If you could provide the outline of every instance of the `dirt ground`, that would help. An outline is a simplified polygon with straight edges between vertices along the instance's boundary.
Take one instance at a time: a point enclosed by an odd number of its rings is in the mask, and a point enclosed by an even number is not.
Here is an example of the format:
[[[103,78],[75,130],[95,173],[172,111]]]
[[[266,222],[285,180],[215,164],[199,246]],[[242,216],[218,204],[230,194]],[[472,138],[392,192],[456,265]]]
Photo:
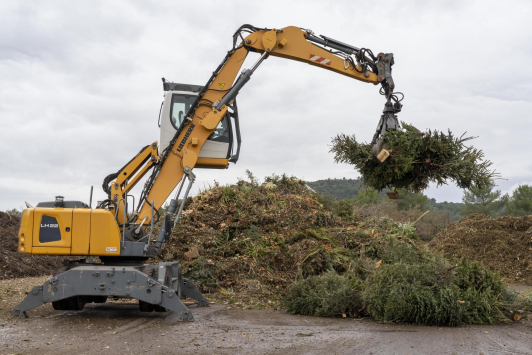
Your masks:
[[[44,277],[0,281],[0,354],[137,354],[141,353],[194,354],[392,354],[532,354],[532,321],[525,321],[495,326],[468,326],[456,328],[385,324],[366,319],[342,319],[293,316],[280,311],[266,310],[243,310],[220,304],[201,308],[191,305],[191,309],[195,318],[194,322],[177,322],[174,313],[140,313],[136,304],[110,303],[100,305],[88,304],[82,312],[54,311],[49,304],[30,311],[27,319],[15,319],[8,316],[13,304],[24,297],[23,289],[44,281]]]
[[[19,244],[19,240],[18,235],[20,223],[20,217],[6,213],[0,211],[0,244],[3,246],[0,249],[0,280],[16,277],[32,277],[51,274],[63,265],[64,256],[36,255],[24,254],[18,252]]]

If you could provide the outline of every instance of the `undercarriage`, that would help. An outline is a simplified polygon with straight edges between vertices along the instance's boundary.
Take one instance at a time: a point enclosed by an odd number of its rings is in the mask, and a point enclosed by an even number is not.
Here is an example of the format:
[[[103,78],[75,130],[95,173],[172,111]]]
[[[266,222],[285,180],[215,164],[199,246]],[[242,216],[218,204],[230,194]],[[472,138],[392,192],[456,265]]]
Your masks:
[[[83,309],[86,303],[105,303],[108,298],[138,299],[140,311],[147,312],[163,312],[169,310],[178,313],[178,319],[182,321],[192,321],[193,317],[190,311],[181,301],[187,297],[196,300],[199,306],[208,306],[208,302],[198,290],[193,282],[183,278],[178,261],[168,262],[162,262],[158,264],[143,264],[138,260],[121,261],[114,263],[111,259],[104,263],[88,262],[84,260],[73,262],[68,262],[66,269],[46,281],[43,285],[34,287],[20,304],[13,310],[12,316],[27,317],[26,311],[51,302],[55,310],[70,310],[79,311]]]

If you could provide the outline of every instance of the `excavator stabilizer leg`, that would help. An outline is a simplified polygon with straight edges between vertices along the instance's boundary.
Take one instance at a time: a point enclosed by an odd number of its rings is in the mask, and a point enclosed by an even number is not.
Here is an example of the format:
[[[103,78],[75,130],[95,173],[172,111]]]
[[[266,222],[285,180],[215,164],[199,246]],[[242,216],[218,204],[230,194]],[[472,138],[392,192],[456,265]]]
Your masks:
[[[26,311],[52,301],[55,309],[65,309],[82,310],[86,301],[108,298],[125,298],[138,299],[140,304],[149,304],[158,309],[166,309],[177,313],[179,321],[194,321],[193,317],[189,309],[182,303],[181,298],[188,296],[198,301],[201,307],[209,304],[199,292],[193,283],[182,278],[178,263],[173,262],[141,267],[125,266],[95,265],[77,266],[49,279],[41,286],[34,287],[24,300],[13,310],[12,316],[26,317]],[[156,272],[150,271],[163,268],[166,276],[161,280],[157,277],[153,278],[140,270],[151,272],[155,276]]]
[[[48,302],[44,301],[43,292],[43,286],[35,286],[31,291],[26,297],[12,312],[12,317],[28,317],[26,313],[27,310],[35,308]]]
[[[195,300],[198,301],[198,306],[209,306],[208,302],[205,298],[199,291],[195,285],[191,280],[184,279],[183,296],[185,296]]]

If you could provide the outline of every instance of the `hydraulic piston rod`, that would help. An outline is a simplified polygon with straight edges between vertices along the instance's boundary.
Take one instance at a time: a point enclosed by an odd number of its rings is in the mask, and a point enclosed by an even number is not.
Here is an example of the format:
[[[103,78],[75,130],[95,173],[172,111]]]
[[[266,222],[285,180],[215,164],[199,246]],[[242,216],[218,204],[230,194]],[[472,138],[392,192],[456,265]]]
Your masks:
[[[216,107],[217,110],[219,110],[225,105],[232,101],[237,95],[242,87],[250,80],[251,76],[263,61],[265,59],[268,57],[269,53],[265,51],[251,69],[244,70],[231,89],[221,100]]]
[[[348,54],[352,54],[359,51],[361,49],[356,47],[352,46],[331,38],[325,36],[321,36],[322,38],[317,37],[311,34],[309,34],[307,39],[312,42],[313,42],[332,48],[339,50]]]

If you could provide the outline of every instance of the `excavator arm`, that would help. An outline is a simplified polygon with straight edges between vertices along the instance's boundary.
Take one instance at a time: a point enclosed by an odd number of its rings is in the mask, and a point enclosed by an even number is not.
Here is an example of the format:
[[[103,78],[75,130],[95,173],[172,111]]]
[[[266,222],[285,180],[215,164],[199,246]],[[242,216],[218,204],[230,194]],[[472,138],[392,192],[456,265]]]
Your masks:
[[[324,36],[315,36],[312,31],[291,26],[281,29],[260,29],[246,24],[238,29],[233,38],[233,47],[215,71],[188,112],[168,147],[156,158],[148,147],[141,157],[151,157],[147,164],[142,168],[135,164],[143,159],[137,158],[117,173],[117,181],[110,185],[110,189],[115,188],[114,195],[109,197],[116,202],[127,197],[127,193],[131,188],[128,183],[138,182],[140,174],[144,175],[153,166],[152,172],[145,185],[136,214],[129,222],[147,226],[155,216],[154,211],[159,209],[180,182],[179,194],[186,182],[192,183],[195,177],[192,171],[198,160],[199,153],[207,139],[226,114],[229,106],[261,63],[271,55],[282,58],[302,62],[341,74],[363,82],[382,85],[380,91],[386,98],[385,108],[373,140],[378,153],[383,145],[383,133],[388,129],[397,129],[399,125],[395,114],[400,111],[401,107],[391,75],[391,67],[394,63],[393,54],[380,53],[376,56],[368,49],[358,48]],[[176,224],[183,206],[181,206],[173,224],[169,218],[178,210],[178,195],[171,202],[159,237],[155,245],[157,252],[168,239],[172,226]],[[258,52],[261,56],[251,69],[245,69],[238,75],[249,52]],[[124,205],[118,204],[117,220],[123,229],[127,222],[122,218]],[[128,182],[126,170],[140,172]],[[140,231],[139,227],[130,227],[129,231]]]

